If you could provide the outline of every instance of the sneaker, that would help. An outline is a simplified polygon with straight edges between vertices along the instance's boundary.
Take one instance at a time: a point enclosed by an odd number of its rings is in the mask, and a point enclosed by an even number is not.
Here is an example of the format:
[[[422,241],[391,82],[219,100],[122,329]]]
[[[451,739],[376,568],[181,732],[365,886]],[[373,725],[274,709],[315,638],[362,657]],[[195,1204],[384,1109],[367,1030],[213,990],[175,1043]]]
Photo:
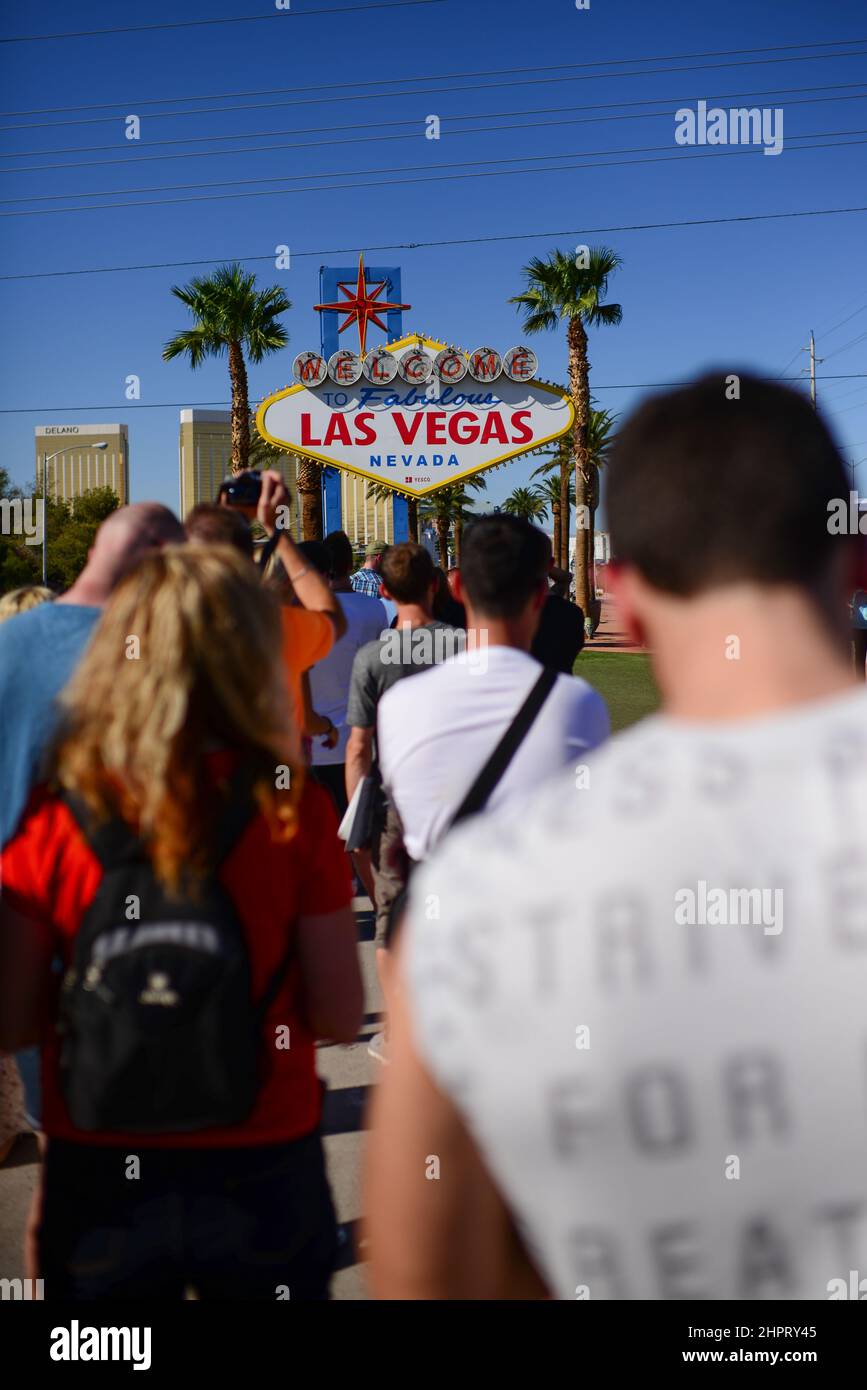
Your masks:
[[[379,1062],[385,1065],[391,1064],[388,1055],[388,1047],[384,1032],[374,1036],[369,1043],[367,1050],[369,1055]]]

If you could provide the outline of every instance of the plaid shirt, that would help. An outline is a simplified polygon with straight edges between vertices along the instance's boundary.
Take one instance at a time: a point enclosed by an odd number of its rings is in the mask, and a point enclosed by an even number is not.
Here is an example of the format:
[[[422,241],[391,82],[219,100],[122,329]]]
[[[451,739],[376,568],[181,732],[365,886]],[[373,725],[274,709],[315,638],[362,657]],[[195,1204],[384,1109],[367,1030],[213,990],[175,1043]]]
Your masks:
[[[362,568],[350,576],[350,584],[354,591],[376,598],[380,597],[380,587],[381,579],[378,571],[367,568]]]

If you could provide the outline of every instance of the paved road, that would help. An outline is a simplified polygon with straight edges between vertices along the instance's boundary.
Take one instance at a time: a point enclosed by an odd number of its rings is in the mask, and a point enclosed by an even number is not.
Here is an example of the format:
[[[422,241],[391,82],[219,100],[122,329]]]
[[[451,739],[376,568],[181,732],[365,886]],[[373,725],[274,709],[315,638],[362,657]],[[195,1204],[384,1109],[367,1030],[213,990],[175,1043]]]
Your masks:
[[[323,1121],[328,1168],[343,1239],[341,1265],[331,1288],[335,1299],[362,1300],[368,1298],[362,1266],[358,1261],[354,1238],[360,1213],[360,1166],[362,1139],[361,1125],[365,1099],[381,1065],[368,1056],[367,1043],[380,1028],[380,996],[375,973],[373,935],[373,920],[368,899],[358,899],[355,904],[359,930],[359,951],[365,986],[365,1017],[357,1043],[347,1046],[328,1046],[317,1049],[318,1071],[328,1086]],[[22,1234],[37,1172],[37,1150],[34,1138],[20,1139],[8,1162],[0,1170],[0,1278],[22,1277]]]

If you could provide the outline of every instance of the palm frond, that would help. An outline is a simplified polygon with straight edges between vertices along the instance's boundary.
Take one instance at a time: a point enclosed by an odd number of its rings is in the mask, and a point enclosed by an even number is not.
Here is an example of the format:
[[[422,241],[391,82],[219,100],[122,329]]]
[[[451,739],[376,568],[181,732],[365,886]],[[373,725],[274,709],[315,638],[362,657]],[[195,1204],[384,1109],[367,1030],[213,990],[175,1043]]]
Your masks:
[[[207,327],[203,325],[198,325],[178,333],[163,346],[162,357],[165,362],[180,356],[187,356],[191,368],[196,369],[208,358],[222,356],[226,351],[228,346]]]

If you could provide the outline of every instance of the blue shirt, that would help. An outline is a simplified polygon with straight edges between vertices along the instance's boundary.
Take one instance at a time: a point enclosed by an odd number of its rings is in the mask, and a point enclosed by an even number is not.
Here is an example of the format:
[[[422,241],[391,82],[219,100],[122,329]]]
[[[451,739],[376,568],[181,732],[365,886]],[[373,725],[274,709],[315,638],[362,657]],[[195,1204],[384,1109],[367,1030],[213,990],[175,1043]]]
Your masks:
[[[100,608],[48,602],[0,624],[0,848],[15,832],[33,785],[38,779],[43,755],[56,730],[58,717],[56,699],[75,669],[101,613]]]

